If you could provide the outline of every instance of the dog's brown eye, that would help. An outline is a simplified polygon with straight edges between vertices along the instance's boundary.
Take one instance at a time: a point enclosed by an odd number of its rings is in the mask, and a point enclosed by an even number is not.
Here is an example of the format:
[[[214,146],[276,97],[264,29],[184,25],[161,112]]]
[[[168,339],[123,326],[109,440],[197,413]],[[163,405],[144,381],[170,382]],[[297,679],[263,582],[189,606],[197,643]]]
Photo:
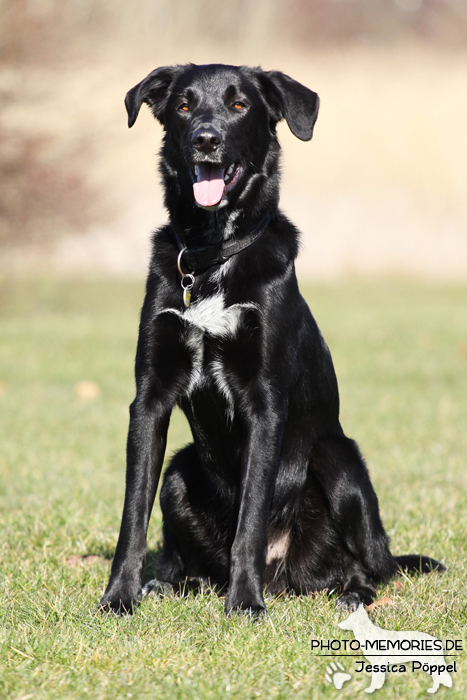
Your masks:
[[[178,111],[182,111],[187,112],[189,111],[189,107],[187,103],[183,103],[177,107]]]
[[[246,105],[242,102],[238,101],[233,104],[233,106],[234,108],[239,111],[243,109],[245,106]]]

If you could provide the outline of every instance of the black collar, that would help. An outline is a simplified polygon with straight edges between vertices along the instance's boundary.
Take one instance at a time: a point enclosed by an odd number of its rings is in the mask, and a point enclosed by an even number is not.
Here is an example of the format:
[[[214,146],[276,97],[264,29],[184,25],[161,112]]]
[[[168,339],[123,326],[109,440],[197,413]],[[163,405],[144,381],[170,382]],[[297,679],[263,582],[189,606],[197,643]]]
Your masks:
[[[176,238],[181,254],[179,258],[183,265],[191,272],[201,269],[205,269],[217,264],[225,263],[230,258],[252,245],[264,233],[272,218],[272,212],[269,212],[240,239],[232,238],[216,246],[206,246],[191,248],[184,246],[180,238],[175,233]]]

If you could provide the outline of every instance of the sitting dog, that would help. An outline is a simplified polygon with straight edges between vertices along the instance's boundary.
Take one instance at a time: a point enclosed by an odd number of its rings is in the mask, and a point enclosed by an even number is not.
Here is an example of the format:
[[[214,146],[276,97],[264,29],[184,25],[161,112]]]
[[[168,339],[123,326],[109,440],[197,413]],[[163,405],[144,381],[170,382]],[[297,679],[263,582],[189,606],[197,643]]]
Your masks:
[[[160,165],[170,223],[155,232],[135,364],[137,394],[130,408],[125,501],[119,538],[108,585],[99,607],[128,612],[141,601],[147,530],[163,464],[170,413],[176,405],[184,409],[194,440],[175,455],[164,475],[160,498],[163,517],[163,548],[156,579],[145,587],[144,593],[210,581],[211,586],[226,587],[225,612],[264,613],[263,588],[273,595],[287,590],[299,594],[326,589],[340,592],[339,605],[345,608],[372,602],[377,584],[395,575],[399,565],[426,571],[441,566],[435,561],[417,556],[397,559],[391,555],[367,468],[355,442],[345,436],[340,424],[338,387],[329,350],[298,288],[294,265],[298,247],[298,231],[279,209],[279,147],[275,125],[284,118],[293,134],[304,142],[311,139],[320,104],[317,94],[282,73],[243,66],[193,65],[157,68],[126,94],[129,127],[135,123],[142,103],[146,103],[165,129]]]

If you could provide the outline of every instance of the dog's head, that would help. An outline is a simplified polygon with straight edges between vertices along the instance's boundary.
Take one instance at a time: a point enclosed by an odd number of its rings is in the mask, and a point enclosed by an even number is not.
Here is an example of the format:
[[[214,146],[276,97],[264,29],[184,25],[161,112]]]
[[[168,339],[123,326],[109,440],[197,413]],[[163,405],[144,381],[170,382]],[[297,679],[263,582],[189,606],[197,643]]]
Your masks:
[[[246,195],[256,182],[273,187],[272,179],[277,178],[278,147],[275,127],[280,120],[285,119],[293,134],[302,140],[311,140],[319,106],[318,95],[281,72],[274,71],[266,72],[258,68],[212,65],[198,66],[190,64],[185,66],[162,67],[155,70],[128,92],[125,100],[129,127],[134,125],[143,102],[149,105],[154,115],[164,127],[166,133],[163,151],[165,176],[174,180],[171,184],[183,196],[202,209],[214,211],[241,201],[243,205],[247,204]]]

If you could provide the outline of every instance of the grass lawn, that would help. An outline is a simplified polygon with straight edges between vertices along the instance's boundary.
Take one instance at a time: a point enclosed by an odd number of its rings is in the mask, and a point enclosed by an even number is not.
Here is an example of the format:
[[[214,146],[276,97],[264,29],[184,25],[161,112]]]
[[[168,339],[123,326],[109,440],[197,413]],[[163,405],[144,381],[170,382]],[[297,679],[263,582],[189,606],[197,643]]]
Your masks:
[[[124,489],[124,458],[129,404],[133,397],[133,364],[143,283],[122,281],[72,282],[45,280],[0,283],[0,698],[11,700],[149,698],[348,698],[363,697],[371,678],[355,671],[355,659],[339,659],[352,676],[340,692],[324,680],[328,660],[311,653],[310,640],[353,639],[351,633],[339,630],[336,623],[345,617],[326,596],[269,600],[269,616],[259,623],[224,618],[223,601],[210,593],[184,599],[146,600],[134,617],[97,616],[96,607],[105,586],[119,528]],[[463,639],[466,633],[467,443],[467,286],[433,286],[397,282],[312,285],[304,291],[332,351],[340,384],[343,426],[347,434],[358,440],[368,462],[394,553],[422,552],[443,560],[449,568],[447,574],[400,579],[377,591],[394,602],[369,613],[374,623],[389,629],[420,630],[445,639]],[[376,693],[379,699],[423,697],[431,683],[427,674],[388,674],[384,687]],[[467,697],[467,664],[461,651],[452,689],[439,689],[439,696],[459,699]],[[170,428],[169,454],[190,438],[183,415],[175,413]],[[150,523],[149,551],[157,550],[162,527],[158,506]],[[94,399],[79,397],[75,384],[84,380],[96,383]]]

